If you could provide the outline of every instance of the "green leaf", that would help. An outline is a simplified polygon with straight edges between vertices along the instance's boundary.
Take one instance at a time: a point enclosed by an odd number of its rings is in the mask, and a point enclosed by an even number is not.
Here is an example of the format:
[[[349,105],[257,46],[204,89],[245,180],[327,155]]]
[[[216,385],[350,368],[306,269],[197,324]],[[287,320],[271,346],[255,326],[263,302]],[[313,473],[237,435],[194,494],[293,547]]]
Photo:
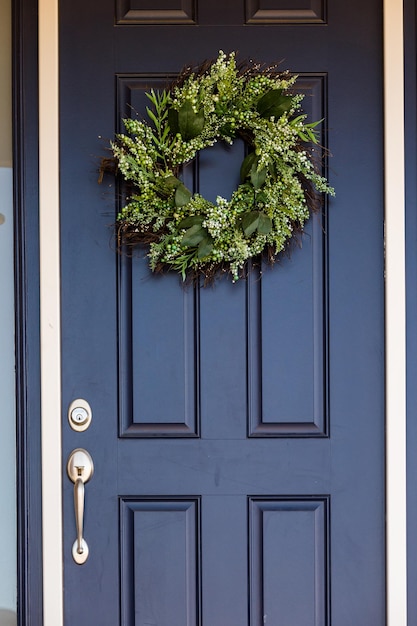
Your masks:
[[[250,176],[251,183],[255,189],[259,189],[265,183],[267,171],[264,167],[260,170],[257,169],[259,160],[259,156],[257,156],[255,152],[252,152],[247,155],[243,161],[241,166],[240,171],[241,182],[244,182],[245,179]]]
[[[250,211],[243,214],[242,225],[243,230],[245,235],[248,237],[254,233],[257,229],[259,221],[259,211]]]
[[[183,219],[178,225],[178,229],[189,228],[192,226],[197,225],[201,226],[204,220],[203,216],[199,215],[192,215],[194,216],[189,216]]]
[[[177,188],[180,184],[181,186],[181,181],[179,179],[172,175],[168,176],[163,179],[165,185],[172,189],[175,188]]]
[[[317,144],[319,140],[319,132],[312,129],[308,127],[306,127],[306,129],[309,139],[310,137],[311,142]]]
[[[190,191],[181,183],[177,186],[175,194],[175,203],[177,207],[181,207],[186,205],[191,199],[192,195]]]
[[[250,177],[252,184],[253,185],[255,189],[260,189],[265,182],[267,173],[267,170],[264,168],[257,170],[257,164],[254,164],[251,169],[250,173]]]
[[[158,100],[158,96],[155,92],[152,88],[150,92],[145,92],[146,97],[155,105],[156,105]]]
[[[310,128],[313,129],[324,121],[325,118],[321,118],[320,120],[313,122],[311,122],[307,124],[305,124],[306,128]]]
[[[256,230],[260,234],[267,235],[272,229],[272,221],[264,212],[260,211],[250,211],[243,214],[242,225],[243,230],[245,235],[248,237],[255,233]]]
[[[188,247],[193,247],[197,246],[200,242],[206,238],[207,234],[207,230],[199,225],[197,224],[188,229],[184,235],[181,241],[181,245]]]
[[[307,117],[306,114],[301,114],[291,119],[290,122],[291,125],[294,126],[303,121]]]
[[[258,233],[265,235],[269,234],[271,232],[272,228],[272,222],[271,218],[264,213],[263,212],[259,212],[259,217],[257,229]]]
[[[203,110],[199,110],[196,114],[190,101],[186,101],[182,106],[178,112],[178,121],[179,131],[184,140],[188,140],[197,137],[203,130],[205,119]]]
[[[290,110],[292,106],[292,96],[283,95],[281,90],[271,90],[261,97],[257,104],[257,110],[261,117],[265,118],[269,118],[273,116],[276,118],[280,117],[286,112]]]
[[[251,172],[252,166],[256,164],[258,160],[258,158],[255,152],[251,152],[246,156],[241,165],[240,172],[240,176],[241,182],[245,182],[243,181],[249,176],[250,172]]]
[[[308,142],[309,140],[308,136],[303,132],[300,130],[297,131],[299,136],[304,142]]]
[[[276,165],[274,161],[270,161],[268,165],[268,170],[270,174],[273,179],[276,179],[277,175],[277,169]]]
[[[268,198],[266,194],[263,192],[259,192],[256,196],[256,203],[262,203],[264,204],[268,202]]]
[[[188,268],[189,270],[191,260],[195,257],[197,251],[193,250],[191,252],[187,252],[174,258],[171,263],[171,267],[180,273],[184,282],[186,279],[186,275]]]
[[[156,128],[158,128],[159,124],[157,119],[155,115],[149,107],[146,107],[146,110],[149,117],[154,123]]]
[[[206,257],[210,255],[213,249],[213,242],[212,238],[208,235],[199,243],[197,251],[197,255],[199,259]]]
[[[235,136],[236,132],[235,128],[232,127],[230,123],[225,123],[219,130],[220,134],[225,137],[233,138]]]
[[[171,108],[168,111],[168,123],[170,130],[173,135],[175,135],[179,132],[178,113],[175,109]]]
[[[159,195],[163,197],[167,197],[171,196],[173,189],[176,189],[182,182],[173,175],[165,177],[167,178],[158,177],[155,182],[156,191]]]

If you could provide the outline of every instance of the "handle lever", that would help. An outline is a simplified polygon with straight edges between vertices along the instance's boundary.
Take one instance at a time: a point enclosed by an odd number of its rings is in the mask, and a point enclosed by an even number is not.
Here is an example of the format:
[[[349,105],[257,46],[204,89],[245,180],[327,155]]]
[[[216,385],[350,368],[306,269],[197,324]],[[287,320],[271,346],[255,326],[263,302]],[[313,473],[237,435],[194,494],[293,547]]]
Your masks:
[[[92,459],[89,453],[85,449],[77,448],[70,454],[67,465],[67,472],[69,477],[74,484],[74,504],[76,528],[77,537],[72,548],[72,554],[74,561],[78,564],[82,564],[86,562],[89,554],[89,549],[83,535],[85,500],[85,483],[93,476],[94,467]]]
[[[84,497],[85,491],[84,484],[81,477],[78,477],[74,485],[74,501],[75,515],[77,535],[77,554],[81,555],[84,551],[83,542],[83,527],[84,505]]]

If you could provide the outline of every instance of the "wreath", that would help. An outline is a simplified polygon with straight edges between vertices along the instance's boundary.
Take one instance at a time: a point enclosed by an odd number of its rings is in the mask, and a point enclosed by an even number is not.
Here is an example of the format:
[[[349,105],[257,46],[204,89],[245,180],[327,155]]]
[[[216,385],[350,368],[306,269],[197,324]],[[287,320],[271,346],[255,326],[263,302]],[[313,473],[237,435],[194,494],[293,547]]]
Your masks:
[[[317,125],[323,120],[308,123],[300,106],[304,96],[293,92],[292,88],[297,78],[287,72],[277,72],[276,67],[261,67],[253,62],[237,65],[234,52],[228,55],[220,51],[216,60],[194,68],[187,67],[168,89],[146,93],[152,106],[146,108],[148,120],[123,119],[127,134],[117,134],[111,146],[117,170],[128,184],[127,202],[116,218],[120,246],[147,244],[150,267],[154,271],[176,270],[184,281],[189,277],[196,279],[202,274],[208,282],[219,272],[229,272],[234,282],[245,274],[248,259],[266,254],[271,263],[286,246],[294,232],[301,230],[311,211],[317,206],[318,192],[334,195],[334,190],[319,172],[314,153],[314,144],[318,143]],[[195,159],[200,151],[221,141],[231,145],[236,138],[243,138],[248,152],[240,167],[240,183],[229,199],[219,196],[212,202],[185,186],[181,179],[183,167]]]

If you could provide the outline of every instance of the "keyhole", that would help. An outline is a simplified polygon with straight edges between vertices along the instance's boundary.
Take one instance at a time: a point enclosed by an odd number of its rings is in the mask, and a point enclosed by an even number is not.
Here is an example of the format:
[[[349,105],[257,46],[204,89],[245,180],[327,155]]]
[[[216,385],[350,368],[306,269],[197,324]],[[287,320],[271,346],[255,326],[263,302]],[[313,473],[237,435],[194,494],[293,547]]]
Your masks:
[[[69,407],[68,414],[69,423],[72,429],[76,431],[81,432],[85,431],[90,425],[92,419],[92,415],[91,408],[86,400],[78,398],[72,402]]]

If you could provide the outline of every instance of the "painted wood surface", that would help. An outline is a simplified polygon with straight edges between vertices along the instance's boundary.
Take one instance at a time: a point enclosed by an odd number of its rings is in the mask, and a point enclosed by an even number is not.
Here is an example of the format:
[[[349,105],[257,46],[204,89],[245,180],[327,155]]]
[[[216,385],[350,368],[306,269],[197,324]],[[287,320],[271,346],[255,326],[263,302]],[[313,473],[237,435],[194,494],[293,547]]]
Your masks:
[[[61,116],[63,424],[64,441],[63,466],[71,449],[82,446],[92,454],[97,471],[86,489],[85,534],[92,554],[84,566],[75,565],[70,554],[75,535],[71,482],[64,476],[65,623],[138,626],[231,625],[364,626],[384,624],[384,428],[381,8],[378,1],[352,2],[348,7],[312,2],[295,12],[283,2],[268,4],[230,2],[214,8],[209,2],[154,3],[150,11],[135,2],[104,2],[61,3]],[[322,140],[332,153],[329,175],[338,195],[322,216],[312,218],[301,246],[276,266],[235,285],[223,279],[213,289],[183,289],[176,276],[152,277],[143,258],[122,258],[114,252],[109,225],[114,221],[119,191],[108,180],[106,188],[97,186],[97,162],[130,106],[141,112],[144,88],[179,71],[184,64],[216,56],[219,49],[268,62],[284,59],[283,66],[297,72],[307,93],[306,104],[314,119],[327,118]],[[204,153],[190,176],[203,195],[231,194],[244,148],[237,143],[230,151],[220,146]],[[76,396],[89,400],[95,417],[86,433],[71,432],[64,413]]]

